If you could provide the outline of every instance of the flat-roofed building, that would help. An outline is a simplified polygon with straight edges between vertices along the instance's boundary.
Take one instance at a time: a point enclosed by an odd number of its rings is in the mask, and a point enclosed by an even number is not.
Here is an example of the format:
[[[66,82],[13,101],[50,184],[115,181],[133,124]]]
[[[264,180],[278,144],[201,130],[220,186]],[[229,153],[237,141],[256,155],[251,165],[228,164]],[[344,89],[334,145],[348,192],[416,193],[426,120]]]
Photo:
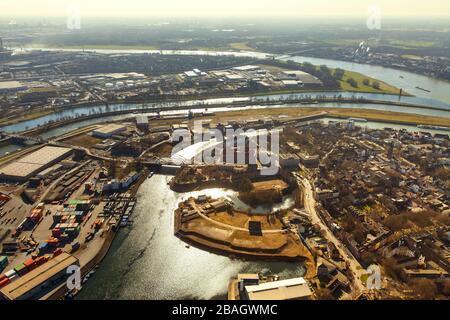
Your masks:
[[[317,155],[309,155],[302,153],[298,153],[298,157],[300,158],[300,161],[305,167],[310,168],[316,168],[318,167],[320,163],[319,156]]]
[[[136,125],[138,129],[144,131],[148,131],[149,129],[149,124],[148,117],[144,115],[137,115],[136,118]]]
[[[283,86],[288,87],[298,87],[302,84],[298,82],[300,81],[294,80],[283,80],[281,81],[283,85]]]
[[[192,71],[187,71],[183,73],[185,74],[184,75],[188,77],[189,78],[198,77],[198,74],[196,72]]]
[[[250,285],[258,285],[260,280],[259,275],[257,274],[238,274],[238,282],[242,282],[245,286]]]
[[[242,75],[236,74],[229,74],[225,75],[225,77],[228,81],[233,82],[239,82],[245,80],[245,79]]]
[[[257,285],[246,286],[245,290],[248,300],[303,300],[307,299],[311,297],[313,293],[307,281],[303,278],[296,278],[292,279],[278,281],[268,282]]]
[[[276,76],[276,79],[282,81],[287,81],[291,80],[293,81],[297,81],[298,85],[304,87],[309,88],[313,88],[322,87],[323,85],[322,81],[316,77],[308,73],[302,71],[296,70],[290,70],[288,71],[284,71],[280,73]]]
[[[242,66],[235,67],[232,69],[239,71],[255,71],[260,69],[260,67],[255,65],[246,65]]]
[[[102,126],[92,132],[94,136],[101,138],[108,138],[110,137],[126,130],[126,128],[124,125],[116,124],[108,124],[103,126]]]
[[[28,86],[25,85],[18,81],[1,81],[0,84],[0,94],[6,93],[10,93],[14,92],[23,91],[28,89]]]
[[[0,291],[0,297],[9,300],[19,300],[38,299],[40,298],[61,284],[67,279],[69,275],[67,271],[70,266],[79,266],[79,262],[77,258],[67,253],[62,253],[40,266],[21,277],[15,281],[4,287]]]
[[[0,168],[0,181],[25,181],[38,173],[50,167],[60,161],[66,158],[74,151],[70,148],[50,146],[44,146],[38,150],[28,154],[16,160],[15,160]]]
[[[41,165],[39,164],[24,163],[18,162],[14,162],[0,169],[0,180],[11,181],[20,181],[25,180],[32,176],[40,171]]]

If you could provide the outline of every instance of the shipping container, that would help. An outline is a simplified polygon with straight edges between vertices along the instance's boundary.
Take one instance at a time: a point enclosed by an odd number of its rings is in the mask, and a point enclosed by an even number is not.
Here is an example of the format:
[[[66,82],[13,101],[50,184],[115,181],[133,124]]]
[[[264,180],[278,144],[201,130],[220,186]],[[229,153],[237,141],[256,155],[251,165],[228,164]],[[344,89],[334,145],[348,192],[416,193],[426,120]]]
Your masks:
[[[1,272],[5,269],[8,264],[8,260],[6,256],[1,256],[0,259],[0,272]]]
[[[14,277],[17,277],[18,276],[15,270],[14,269],[7,271],[5,274],[6,277],[10,279]]]
[[[12,282],[20,278],[18,274],[16,273],[13,274],[13,275],[8,278],[11,282]]]
[[[63,253],[63,250],[60,248],[56,249],[53,253],[53,257],[55,257]]]
[[[10,279],[5,277],[4,279],[0,280],[0,288],[1,288],[9,284],[10,282],[11,284],[11,280]]]
[[[48,243],[44,242],[45,243],[40,244],[38,247],[39,252],[45,252],[47,251],[49,247]]]
[[[37,257],[35,260],[36,264],[36,267],[41,265],[48,261],[48,258],[44,256],[39,256],[41,257]]]
[[[54,237],[50,238],[47,240],[45,241],[49,244],[47,245],[53,246],[57,245],[59,242],[60,241],[56,238],[52,238]]]
[[[71,246],[71,253],[72,253],[76,251],[80,248],[80,243],[77,241],[76,241],[72,243]]]
[[[24,262],[24,264],[30,271],[34,269],[36,266],[36,261],[32,258],[29,259]]]
[[[52,230],[52,236],[56,238],[59,238],[61,234],[61,230],[56,228]]]
[[[60,213],[55,213],[57,214],[53,215],[53,220],[55,224],[60,223],[62,216]]]
[[[23,276],[24,275],[29,271],[27,267],[22,263],[18,265],[14,268],[14,269],[17,273],[19,276]]]

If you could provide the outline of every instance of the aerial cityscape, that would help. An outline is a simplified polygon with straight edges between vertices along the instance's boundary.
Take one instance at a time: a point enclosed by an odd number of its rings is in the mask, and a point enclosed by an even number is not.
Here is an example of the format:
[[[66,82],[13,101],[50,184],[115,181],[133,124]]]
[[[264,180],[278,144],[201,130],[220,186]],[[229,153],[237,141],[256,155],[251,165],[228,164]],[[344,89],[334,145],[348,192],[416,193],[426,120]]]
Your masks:
[[[317,1],[313,4],[302,1],[245,1],[216,4],[203,0],[140,1],[110,4],[102,0],[90,1],[17,0],[4,5],[0,17],[0,256],[0,303],[10,300],[107,300],[232,301],[319,300],[450,300],[450,7],[448,1],[407,1]],[[178,306],[170,314],[206,317],[208,310]],[[253,312],[240,308],[235,315]],[[224,304],[222,312],[234,313]]]

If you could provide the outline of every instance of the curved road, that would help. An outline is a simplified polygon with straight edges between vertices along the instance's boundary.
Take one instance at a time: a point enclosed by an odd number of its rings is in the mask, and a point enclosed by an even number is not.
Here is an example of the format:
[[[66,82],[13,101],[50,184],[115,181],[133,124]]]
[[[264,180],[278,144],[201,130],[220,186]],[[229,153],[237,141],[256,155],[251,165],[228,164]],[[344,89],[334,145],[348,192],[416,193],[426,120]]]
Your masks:
[[[355,297],[360,293],[366,290],[366,286],[361,280],[362,275],[366,274],[365,270],[356,259],[335,236],[321,218],[316,209],[316,202],[311,184],[308,179],[303,178],[297,175],[297,178],[304,188],[304,202],[305,210],[309,215],[312,223],[319,225],[327,241],[332,242],[336,247],[351,271],[354,277],[352,285],[352,293]]]

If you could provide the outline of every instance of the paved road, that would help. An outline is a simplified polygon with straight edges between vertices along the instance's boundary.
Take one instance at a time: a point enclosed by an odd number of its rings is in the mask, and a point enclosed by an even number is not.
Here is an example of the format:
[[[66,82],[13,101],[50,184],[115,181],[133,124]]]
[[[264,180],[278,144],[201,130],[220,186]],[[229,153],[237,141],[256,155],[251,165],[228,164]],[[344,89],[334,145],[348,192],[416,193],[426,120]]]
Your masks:
[[[346,261],[350,269],[354,276],[354,280],[352,284],[353,294],[355,296],[366,289],[365,284],[361,280],[361,276],[366,273],[364,269],[343,244],[335,236],[324,222],[323,222],[316,209],[316,203],[313,192],[311,184],[308,180],[298,177],[304,187],[305,194],[304,201],[306,211],[310,216],[312,224],[318,224],[324,232],[326,240],[333,243],[339,251],[344,260]]]

